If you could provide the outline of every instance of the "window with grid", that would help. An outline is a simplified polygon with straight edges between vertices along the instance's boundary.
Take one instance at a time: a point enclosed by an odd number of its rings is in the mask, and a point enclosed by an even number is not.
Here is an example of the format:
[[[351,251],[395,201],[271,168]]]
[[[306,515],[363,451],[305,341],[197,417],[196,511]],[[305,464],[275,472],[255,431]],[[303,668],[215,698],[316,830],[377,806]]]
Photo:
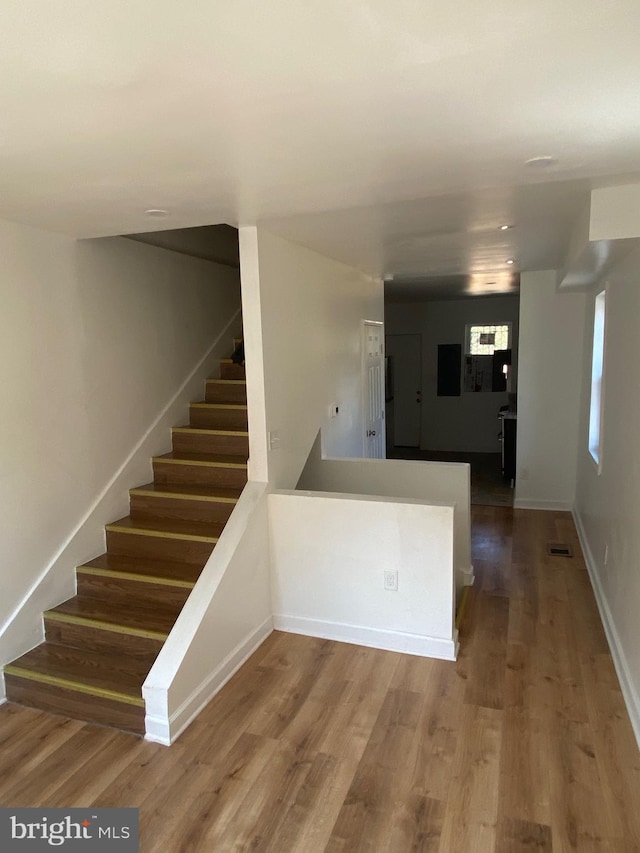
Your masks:
[[[466,355],[493,355],[495,350],[504,350],[509,349],[510,345],[511,329],[511,324],[506,323],[502,324],[478,325],[469,324],[466,328]]]

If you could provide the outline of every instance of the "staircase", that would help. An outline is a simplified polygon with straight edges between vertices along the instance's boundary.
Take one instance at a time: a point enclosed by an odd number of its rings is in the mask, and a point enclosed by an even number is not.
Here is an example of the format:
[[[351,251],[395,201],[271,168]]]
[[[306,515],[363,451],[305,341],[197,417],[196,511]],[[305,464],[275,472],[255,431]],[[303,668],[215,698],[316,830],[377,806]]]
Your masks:
[[[7,700],[54,713],[143,734],[145,710],[141,690],[143,682],[203,568],[247,480],[248,443],[245,368],[225,358],[220,365],[220,379],[206,380],[205,401],[190,404],[189,425],[172,429],[172,451],[153,459],[154,482],[130,490],[130,515],[106,526],[106,553],[77,568],[77,596],[44,613],[45,642],[4,667]]]

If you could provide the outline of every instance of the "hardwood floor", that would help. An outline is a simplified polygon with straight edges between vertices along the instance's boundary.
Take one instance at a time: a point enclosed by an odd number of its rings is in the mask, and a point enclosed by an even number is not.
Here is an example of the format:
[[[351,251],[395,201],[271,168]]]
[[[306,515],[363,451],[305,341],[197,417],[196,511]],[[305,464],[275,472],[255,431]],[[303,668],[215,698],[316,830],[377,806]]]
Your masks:
[[[640,850],[640,759],[569,514],[473,507],[473,549],[477,580],[468,600],[461,628],[461,655],[454,664],[275,632],[171,749],[167,749],[132,736],[10,705],[0,708],[0,804],[16,806],[139,806],[142,853],[265,851],[276,853],[410,852],[437,853],[547,851],[630,853]],[[575,558],[548,557],[544,550],[547,542],[570,542]]]

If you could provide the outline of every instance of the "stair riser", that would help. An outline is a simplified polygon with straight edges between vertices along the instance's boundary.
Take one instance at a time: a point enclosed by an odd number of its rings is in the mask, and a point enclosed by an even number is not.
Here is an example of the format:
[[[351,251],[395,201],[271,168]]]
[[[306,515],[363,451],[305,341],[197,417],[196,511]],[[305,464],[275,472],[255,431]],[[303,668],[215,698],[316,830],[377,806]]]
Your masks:
[[[112,554],[153,559],[155,558],[169,561],[190,563],[204,566],[213,549],[215,543],[170,538],[166,537],[140,535],[124,532],[107,530],[107,551]]]
[[[125,653],[130,657],[147,661],[150,667],[162,647],[164,641],[94,628],[90,626],[67,623],[50,619],[45,615],[44,620],[46,641],[92,651],[104,651],[117,654]]]
[[[108,726],[138,734],[145,734],[145,708],[75,691],[62,687],[37,682],[13,675],[6,675],[5,680],[8,700],[47,712],[64,715],[76,719]]]
[[[156,518],[163,518],[193,521],[226,523],[236,503],[209,501],[189,500],[131,494],[130,499],[130,513],[133,518],[142,520]]]
[[[194,406],[190,406],[190,425],[194,427],[227,430],[237,429],[238,430],[247,431],[248,427],[247,411],[243,409],[237,409],[205,408]]]
[[[245,379],[245,369],[244,365],[239,365],[232,363],[221,362],[220,367],[220,379]]]
[[[216,486],[224,488],[243,488],[247,480],[247,473],[246,468],[231,468],[212,466],[183,464],[171,462],[166,462],[160,459],[156,459],[153,464],[154,472],[154,478],[156,485],[167,484],[187,484]]]
[[[206,382],[205,400],[208,402],[214,402],[247,404],[246,384],[236,384],[232,382]]]
[[[77,572],[77,594],[87,597],[103,599],[107,598],[111,601],[127,601],[133,596],[137,598],[144,597],[147,601],[181,608],[186,601],[191,590],[190,588],[171,586],[167,584],[157,584],[128,579],[86,574]]]
[[[205,433],[193,433],[173,432],[173,450],[177,452],[227,454],[248,457],[249,451],[249,443],[248,436],[238,435],[209,435]]]

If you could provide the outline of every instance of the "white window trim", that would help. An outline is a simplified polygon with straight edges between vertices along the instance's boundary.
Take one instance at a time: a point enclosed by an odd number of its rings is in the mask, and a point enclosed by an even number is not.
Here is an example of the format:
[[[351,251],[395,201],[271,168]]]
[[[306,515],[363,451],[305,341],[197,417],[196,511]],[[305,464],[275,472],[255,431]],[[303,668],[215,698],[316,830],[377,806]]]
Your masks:
[[[594,301],[594,311],[592,327],[591,370],[589,404],[589,423],[587,440],[589,456],[595,465],[598,476],[602,475],[603,461],[603,438],[606,377],[606,350],[608,315],[608,298],[609,288],[608,283],[596,293]],[[592,440],[592,420],[593,416],[592,409],[594,378],[593,374],[594,366],[594,349],[596,341],[596,323],[598,307],[598,301],[602,298],[603,313],[600,377],[600,385],[598,419],[598,431],[597,446]]]

